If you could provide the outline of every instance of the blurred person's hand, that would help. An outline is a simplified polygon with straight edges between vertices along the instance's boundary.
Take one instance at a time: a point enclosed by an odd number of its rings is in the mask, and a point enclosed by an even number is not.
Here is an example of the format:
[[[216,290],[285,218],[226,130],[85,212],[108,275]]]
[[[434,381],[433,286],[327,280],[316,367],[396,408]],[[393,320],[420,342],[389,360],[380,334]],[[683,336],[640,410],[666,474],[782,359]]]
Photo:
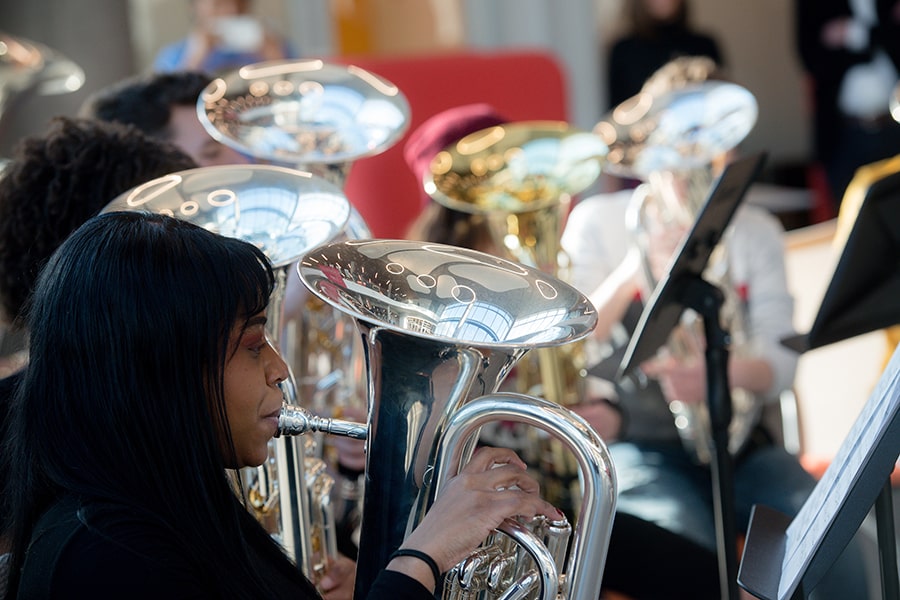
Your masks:
[[[353,596],[357,566],[356,562],[345,556],[339,555],[336,560],[329,565],[325,576],[320,580],[317,586],[325,600],[351,600]]]
[[[668,355],[664,355],[641,364],[641,369],[647,376],[657,380],[665,397],[668,402],[679,401],[687,405],[698,405],[705,402],[707,393],[706,384],[706,369],[704,357],[700,355],[692,356],[684,360],[678,360]]]

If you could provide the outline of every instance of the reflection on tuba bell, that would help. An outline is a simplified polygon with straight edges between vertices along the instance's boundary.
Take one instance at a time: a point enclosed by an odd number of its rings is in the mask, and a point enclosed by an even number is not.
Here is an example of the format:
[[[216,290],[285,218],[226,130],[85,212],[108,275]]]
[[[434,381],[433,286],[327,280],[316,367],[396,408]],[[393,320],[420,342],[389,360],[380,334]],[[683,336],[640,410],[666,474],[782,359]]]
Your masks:
[[[344,228],[349,215],[349,204],[339,189],[326,181],[309,173],[274,166],[258,165],[235,165],[192,169],[158,178],[125,193],[105,207],[104,212],[123,210],[148,210],[184,219],[221,235],[242,239],[256,245],[267,255],[276,271],[277,283],[270,299],[267,333],[277,346],[282,329],[284,292],[291,266],[309,249],[336,238]],[[330,496],[333,481],[321,461],[313,457],[312,438],[281,438],[271,441],[268,462],[260,467],[241,469],[240,477],[247,507],[298,563],[309,578],[316,581],[337,553],[333,509]],[[297,385],[292,375],[281,385],[290,406],[297,404]]]
[[[200,121],[214,138],[240,152],[272,163],[301,168],[316,173],[343,188],[352,161],[381,153],[400,139],[408,126],[410,111],[408,102],[396,85],[357,66],[332,64],[316,59],[266,62],[246,65],[214,80],[199,98],[197,108]]]
[[[644,91],[619,105],[595,126],[594,130],[610,147],[606,169],[612,174],[644,180],[635,191],[626,215],[626,225],[643,259],[643,277],[648,286],[641,295],[647,299],[658,282],[649,263],[648,233],[651,227],[677,227],[687,232],[706,198],[712,183],[712,163],[739,144],[754,127],[757,116],[757,104],[752,94],[742,87],[724,80],[690,84],[658,96]],[[739,282],[732,281],[724,244],[720,244],[711,255],[704,278],[720,287],[725,296],[721,318],[732,339],[731,353],[738,355],[745,351],[748,328],[746,309]],[[692,406],[676,401],[668,403],[685,449],[700,463],[708,464],[712,456],[710,422],[706,403]],[[733,416],[729,429],[729,450],[734,455],[744,446],[758,421],[762,408],[761,400],[743,389],[731,389]],[[682,360],[692,357],[701,361],[705,343],[701,317],[687,309],[662,351]]]
[[[460,456],[465,458],[486,415],[542,423],[550,432],[571,436],[566,441],[578,450],[586,492],[570,555],[590,558],[595,569],[575,576],[583,567],[572,566],[564,573],[555,573],[539,586],[544,591],[559,587],[565,597],[597,600],[615,502],[615,474],[604,444],[583,420],[558,405],[517,394],[511,402],[490,396],[528,349],[565,344],[585,337],[596,323],[596,314],[586,297],[549,275],[481,252],[426,242],[383,240],[360,240],[329,244],[311,251],[298,265],[300,277],[312,291],[356,320],[366,353],[368,372],[368,425],[366,479],[356,590],[359,598],[430,506],[440,480],[458,468]],[[517,562],[515,557],[483,548],[477,563],[491,556],[508,564]],[[545,566],[549,551],[535,551]],[[530,572],[525,577],[537,589]]]

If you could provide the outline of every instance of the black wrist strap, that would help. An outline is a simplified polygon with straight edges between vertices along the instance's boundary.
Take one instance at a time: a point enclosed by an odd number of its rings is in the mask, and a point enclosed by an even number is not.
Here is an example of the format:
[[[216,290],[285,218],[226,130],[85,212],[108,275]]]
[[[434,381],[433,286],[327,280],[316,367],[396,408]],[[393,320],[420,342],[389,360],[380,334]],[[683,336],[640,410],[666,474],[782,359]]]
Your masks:
[[[429,555],[422,551],[410,548],[400,548],[391,555],[388,562],[394,558],[407,556],[417,558],[428,565],[432,572],[436,586],[440,584],[441,580],[441,572],[435,560]]]

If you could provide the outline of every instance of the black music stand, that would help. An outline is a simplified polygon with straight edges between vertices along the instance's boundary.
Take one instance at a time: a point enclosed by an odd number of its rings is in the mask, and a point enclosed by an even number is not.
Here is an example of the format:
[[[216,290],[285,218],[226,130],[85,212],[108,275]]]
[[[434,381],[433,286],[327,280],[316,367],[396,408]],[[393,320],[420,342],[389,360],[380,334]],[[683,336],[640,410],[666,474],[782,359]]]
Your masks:
[[[874,176],[879,178],[870,185],[861,204],[813,324],[809,332],[783,340],[783,344],[792,349],[802,352],[900,323],[900,306],[895,300],[900,297],[900,173],[892,173],[880,177],[876,170]]]
[[[713,442],[711,468],[722,598],[735,600],[738,596],[733,470],[732,458],[728,450],[728,428],[732,415],[730,388],[727,371],[729,335],[721,326],[719,313],[724,297],[722,291],[703,279],[702,275],[710,256],[752,182],[758,175],[765,159],[764,152],[739,159],[729,165],[714,184],[690,231],[681,244],[667,274],[658,283],[642,314],[635,333],[630,341],[618,373],[620,378],[651,356],[664,344],[686,308],[691,308],[703,317],[706,342],[707,399]]]
[[[873,505],[879,522],[878,541],[881,558],[883,598],[894,600],[898,598],[896,550],[890,501],[890,477],[900,450],[900,349],[898,349],[832,462],[794,520],[779,512],[761,505],[753,507],[738,577],[740,586],[764,600],[802,600],[819,581],[850,540]],[[891,522],[890,531],[884,531],[881,525],[887,519]]]
[[[860,443],[859,422],[868,416],[872,403],[896,402],[896,398],[876,398],[876,389],[825,476],[848,452],[856,452],[853,458],[866,463],[851,470],[858,482],[848,489],[839,487],[847,482],[820,481],[816,489],[826,488],[819,493],[848,514],[829,514],[832,530],[819,532],[810,547],[801,549],[808,564],[801,573],[787,572],[781,563],[786,552],[796,551],[784,534],[787,527],[798,528],[789,518],[764,507],[754,507],[752,549],[749,531],[739,578],[742,586],[763,598],[784,598],[785,580],[791,578],[787,588],[799,599],[815,585],[849,540],[871,507],[875,506],[882,589],[885,598],[900,599],[890,473],[898,455],[898,427],[894,404],[878,410],[892,409],[884,418],[882,438],[861,449],[844,447]],[[864,187],[866,179],[870,179],[814,322],[809,332],[783,339],[784,346],[803,352],[900,323],[900,200],[900,173],[892,171],[894,165],[886,161],[860,169],[852,185]],[[895,378],[899,367],[896,353],[881,378],[880,388],[894,385],[884,380]],[[797,523],[803,513],[792,521]]]

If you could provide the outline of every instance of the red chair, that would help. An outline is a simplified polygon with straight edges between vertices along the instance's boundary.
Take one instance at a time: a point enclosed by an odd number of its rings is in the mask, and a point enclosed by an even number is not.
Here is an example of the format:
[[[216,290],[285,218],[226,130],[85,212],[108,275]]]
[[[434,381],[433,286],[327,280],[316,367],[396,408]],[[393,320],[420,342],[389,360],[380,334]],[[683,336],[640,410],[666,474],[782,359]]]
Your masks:
[[[336,60],[366,69],[396,84],[407,98],[411,108],[410,124],[403,138],[382,154],[362,159],[353,164],[345,185],[345,194],[368,224],[375,238],[401,238],[422,208],[423,190],[403,159],[403,148],[409,135],[424,121],[438,112],[461,105],[479,102],[489,103],[511,121],[530,120],[568,120],[569,111],[565,80],[561,67],[552,56],[540,51],[489,52],[472,52],[406,57],[343,57]]]

